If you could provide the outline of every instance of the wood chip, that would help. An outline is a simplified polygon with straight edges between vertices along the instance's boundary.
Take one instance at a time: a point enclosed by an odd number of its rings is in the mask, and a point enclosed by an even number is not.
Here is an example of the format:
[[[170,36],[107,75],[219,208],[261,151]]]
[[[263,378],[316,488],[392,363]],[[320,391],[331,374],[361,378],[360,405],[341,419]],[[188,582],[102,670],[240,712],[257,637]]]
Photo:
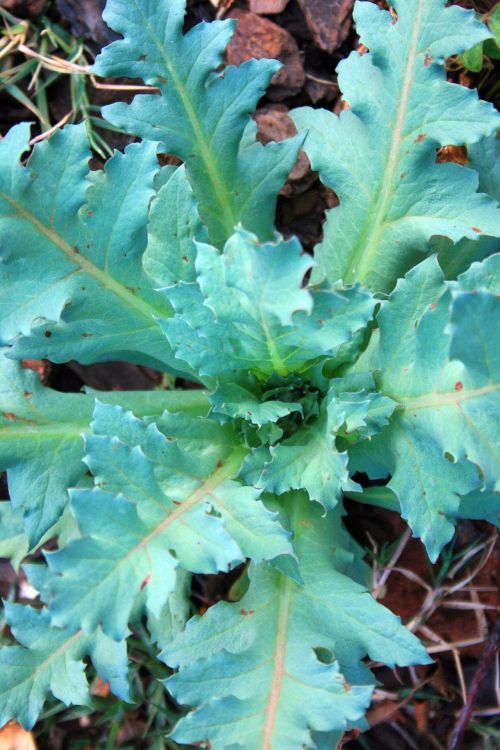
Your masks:
[[[229,17],[238,21],[235,33],[227,50],[226,56],[229,64],[238,65],[252,58],[260,59],[264,58],[277,59],[283,63],[283,68],[276,73],[272,80],[268,94],[268,98],[278,101],[298,93],[303,87],[305,79],[301,56],[297,44],[289,32],[269,20],[257,15],[253,12],[236,9],[230,12]]]
[[[36,750],[36,744],[31,732],[26,731],[21,725],[14,721],[4,726],[0,731],[0,750]]]
[[[353,5],[353,0],[297,0],[303,12],[308,27],[316,44],[322,49],[330,53],[337,49],[347,36],[351,26],[351,13]]]
[[[277,14],[283,11],[290,0],[249,0],[249,10],[258,14]]]
[[[293,137],[297,132],[294,124],[288,113],[288,106],[281,104],[271,104],[257,110],[253,116],[258,126],[257,140],[264,144],[274,141],[278,142]],[[285,195],[303,192],[315,181],[316,177],[311,170],[308,158],[304,152],[300,150],[298,159],[288,178],[287,182],[281,192]]]

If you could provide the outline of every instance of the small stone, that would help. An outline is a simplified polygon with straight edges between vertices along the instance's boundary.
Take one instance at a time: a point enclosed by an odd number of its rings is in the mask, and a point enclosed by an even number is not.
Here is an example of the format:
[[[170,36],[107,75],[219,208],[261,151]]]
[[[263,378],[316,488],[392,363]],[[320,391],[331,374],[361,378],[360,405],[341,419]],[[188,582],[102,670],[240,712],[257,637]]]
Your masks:
[[[258,14],[277,14],[283,11],[290,0],[249,0],[249,10]]]
[[[264,144],[274,141],[278,142],[293,137],[297,133],[295,125],[288,114],[288,106],[281,104],[271,104],[257,110],[253,116],[258,126],[257,140]],[[311,170],[308,158],[304,152],[300,149],[297,161],[288,178],[287,182],[281,192],[284,196],[303,192],[309,188],[316,178]]]
[[[264,58],[277,59],[283,63],[283,68],[278,71],[273,78],[268,93],[268,98],[277,101],[296,94],[303,88],[305,77],[301,56],[297,44],[289,32],[267,19],[261,17],[252,12],[237,9],[230,12],[229,17],[238,20],[236,30],[226,52],[227,62],[232,65],[238,65],[252,58],[260,59]]]
[[[19,18],[35,18],[41,15],[46,4],[46,0],[1,0],[0,4],[3,8]]]
[[[322,49],[330,53],[337,49],[347,36],[351,26],[351,13],[354,0],[297,0],[302,10],[308,27],[317,45]]]

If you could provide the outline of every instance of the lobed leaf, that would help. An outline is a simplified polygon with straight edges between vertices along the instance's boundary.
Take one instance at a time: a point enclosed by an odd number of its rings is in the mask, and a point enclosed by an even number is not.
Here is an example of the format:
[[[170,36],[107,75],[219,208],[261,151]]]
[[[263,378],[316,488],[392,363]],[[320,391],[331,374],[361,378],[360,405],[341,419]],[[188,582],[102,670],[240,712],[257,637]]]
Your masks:
[[[471,263],[480,261],[498,251],[498,238],[482,235],[477,239],[470,239],[464,238],[455,244],[449,239],[445,237],[432,237],[431,242],[431,249],[439,253],[439,261],[447,278],[453,279],[460,273],[465,272]],[[489,137],[468,147],[468,163],[479,175],[478,191],[486,193],[496,201],[500,203],[500,138],[494,133]]]
[[[161,656],[167,664],[180,670],[165,683],[178,702],[197,708],[179,722],[172,736],[179,743],[209,743],[218,748],[287,748],[318,747],[311,736],[311,730],[323,732],[345,729],[347,722],[359,722],[368,704],[373,687],[373,678],[362,660],[366,654],[391,666],[430,661],[422,647],[391,613],[372,599],[364,587],[350,579],[346,574],[354,558],[348,547],[348,537],[339,525],[340,512],[323,517],[320,509],[311,505],[304,496],[294,493],[288,500],[303,579],[303,586],[262,564],[251,566],[250,588],[239,603],[222,602],[209,609],[203,617],[194,617]]]
[[[276,516],[257,501],[258,491],[231,480],[238,472],[245,450],[234,442],[229,451],[225,440],[217,459],[217,448],[200,455],[184,449],[177,442],[162,435],[153,423],[148,425],[116,407],[96,405],[95,429],[102,434],[86,437],[86,461],[96,480],[94,490],[73,490],[71,504],[83,537],[47,556],[50,568],[59,575],[52,580],[53,599],[50,606],[54,623],[73,632],[81,627],[88,633],[101,623],[105,633],[116,639],[123,637],[135,603],[145,588],[147,610],[157,617],[175,585],[175,570],[178,564],[184,570],[202,573],[215,573],[243,560],[246,554],[260,560],[292,552],[287,534],[276,521]]]
[[[108,638],[99,630],[89,638],[81,630],[71,634],[63,629],[51,627],[48,609],[37,610],[31,607],[5,602],[5,609],[8,623],[19,645],[0,648],[0,725],[15,717],[28,730],[34,725],[49,691],[64,704],[89,705],[90,699],[85,671],[84,657],[90,656],[95,667],[102,678],[109,683],[112,691],[123,700],[130,701],[128,682],[128,662],[125,641],[116,642]]]
[[[227,243],[222,254],[209,245],[198,245],[196,261],[197,283],[182,283],[163,290],[177,314],[161,324],[177,357],[185,361],[202,376],[213,376],[220,380],[233,379],[235,374],[250,371],[263,381],[274,373],[283,377],[292,372],[304,372],[322,358],[334,357],[344,343],[351,342],[355,333],[364,328],[372,316],[376,301],[370,293],[360,287],[307,289],[302,286],[303,278],[313,264],[311,258],[303,254],[297,239],[285,241],[278,237],[275,242],[261,244],[254,235],[240,228]]]
[[[104,16],[108,25],[125,36],[104,49],[97,59],[93,70],[99,75],[139,77],[157,88],[160,92],[136,96],[131,104],[115,103],[104,108],[104,116],[116,126],[150,141],[159,142],[161,151],[175,154],[183,160],[199,206],[200,216],[209,229],[211,241],[218,246],[223,245],[239,223],[265,240],[272,235],[276,197],[296,161],[299,145],[298,138],[264,146],[255,140],[256,125],[249,121],[248,113],[255,110],[279,64],[270,60],[251,60],[238,67],[228,66],[221,71],[224,51],[233,33],[234,21],[224,21],[198,24],[186,34],[182,34],[185,0],[174,0],[159,3],[154,0],[131,0],[125,4],[117,0],[108,0]]]
[[[67,488],[76,485],[87,469],[82,461],[84,454],[83,434],[88,433],[97,394],[69,394],[57,392],[41,385],[38,377],[33,371],[22,368],[19,363],[7,358],[4,349],[0,349],[0,470],[7,470],[10,496],[14,510],[22,512],[30,546],[36,545],[47,531],[56,523],[68,501]],[[139,416],[158,414],[168,407],[198,410],[200,414],[209,407],[204,393],[193,391],[190,397],[174,392],[154,391],[144,393],[138,392],[124,393],[111,392],[98,394],[100,399],[109,403],[121,403]]]
[[[391,422],[370,444],[360,444],[351,450],[352,468],[369,472],[372,477],[392,474],[388,486],[395,492],[401,504],[402,512],[416,535],[422,538],[433,561],[453,534],[453,519],[459,514],[460,498],[479,489],[488,491],[497,489],[499,472],[498,453],[499,430],[495,415],[498,411],[499,369],[498,347],[494,333],[499,314],[498,298],[485,287],[496,276],[473,266],[464,291],[456,284],[446,284],[434,256],[413,269],[398,285],[378,317],[380,337],[375,356],[375,366],[381,370],[378,380],[381,391],[400,405]],[[483,262],[488,269],[499,265],[497,256]],[[471,291],[466,288],[474,279],[481,285]]]
[[[370,54],[353,53],[338,66],[339,84],[349,105],[338,117],[326,111],[301,108],[292,113],[298,128],[308,132],[304,148],[324,183],[335,190],[340,199],[340,206],[330,211],[324,227],[324,238],[314,253],[319,265],[314,277],[349,283],[358,281],[377,291],[390,291],[399,277],[427,253],[431,235],[446,235],[455,243],[463,237],[475,239],[482,235],[498,236],[498,222],[495,203],[484,195],[476,193],[477,177],[473,171],[453,163],[435,164],[435,149],[446,144],[470,144],[491,133],[500,126],[499,116],[490,104],[478,100],[476,92],[446,81],[444,57],[460,52],[489,36],[489,30],[475,19],[474,14],[456,6],[445,7],[444,0],[396,0],[391,4],[398,19],[372,2],[356,2],[354,15],[360,40],[370,49]]]
[[[0,142],[0,161],[3,167],[0,179],[0,246],[2,250],[0,269],[0,342],[13,344],[10,357],[49,358],[56,363],[76,359],[83,363],[107,359],[122,359],[152,364],[168,369],[172,363],[172,355],[156,318],[171,315],[171,308],[154,289],[151,281],[142,270],[142,257],[147,241],[147,209],[154,192],[154,178],[159,169],[154,143],[131,144],[122,155],[119,151],[107,162],[105,170],[89,173],[88,162],[90,154],[84,125],[69,126],[36,146],[25,167],[20,165],[18,156],[28,149],[29,125],[18,125]]]

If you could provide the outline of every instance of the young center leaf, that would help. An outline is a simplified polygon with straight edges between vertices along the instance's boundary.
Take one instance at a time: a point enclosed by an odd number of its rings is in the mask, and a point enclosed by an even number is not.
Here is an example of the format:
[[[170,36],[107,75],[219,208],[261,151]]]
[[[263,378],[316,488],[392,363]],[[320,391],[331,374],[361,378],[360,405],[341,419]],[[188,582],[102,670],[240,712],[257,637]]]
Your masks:
[[[264,240],[272,235],[276,197],[296,161],[299,145],[299,138],[264,146],[255,140],[256,125],[248,119],[280,64],[272,60],[251,60],[238,67],[228,66],[221,70],[224,51],[234,31],[234,21],[229,20],[197,25],[186,34],[182,34],[185,0],[162,2],[155,0],[109,0],[104,15],[107,24],[125,37],[104,48],[93,69],[98,75],[140,77],[160,91],[136,96],[131,104],[116,103],[104,108],[105,117],[115,125],[147,140],[159,142],[161,151],[175,154],[183,160],[197,199],[202,220],[208,226],[211,242],[221,247],[240,222]]]
[[[371,438],[385,426],[397,405],[395,401],[376,392],[371,374],[366,374],[334,379],[320,406],[318,417],[301,426],[294,434],[267,449],[259,447],[244,461],[242,476],[259,488],[278,494],[294,489],[306,489],[310,499],[318,502],[327,510],[335,506],[343,491],[354,491],[360,487],[349,477],[347,445],[360,439]],[[344,451],[337,443],[337,437],[342,439]]]
[[[500,117],[489,103],[478,100],[476,92],[447,81],[443,58],[457,53],[490,36],[489,30],[474,18],[474,13],[456,6],[446,7],[444,0],[395,0],[390,11],[379,9],[376,3],[357,1],[354,12],[357,34],[370,51],[367,55],[353,52],[338,68],[339,83],[349,107],[338,117],[325,110],[299,109],[292,114],[297,126],[307,132],[304,149],[326,185],[335,190],[340,199],[340,206],[331,210],[324,226],[324,238],[315,251],[318,266],[316,277],[347,283],[358,281],[377,291],[390,291],[400,276],[428,251],[428,241],[432,235],[445,235],[455,242],[464,237],[476,239],[483,234],[498,236],[498,221],[493,200],[476,192],[477,176],[472,170],[453,163],[435,164],[436,148],[446,144],[471,144],[500,127]]]
[[[222,255],[213,246],[198,244],[196,261],[197,283],[183,283],[167,288],[164,292],[177,314],[161,324],[177,357],[185,361],[202,376],[212,376],[223,382],[249,371],[263,381],[274,373],[283,377],[295,372],[304,372],[322,358],[334,358],[344,343],[351,342],[356,332],[363,329],[372,316],[376,301],[370,293],[357,285],[349,288],[336,287],[304,288],[303,279],[314,263],[302,250],[296,238],[286,241],[278,236],[274,242],[260,243],[255,235],[240,228],[226,244]]]

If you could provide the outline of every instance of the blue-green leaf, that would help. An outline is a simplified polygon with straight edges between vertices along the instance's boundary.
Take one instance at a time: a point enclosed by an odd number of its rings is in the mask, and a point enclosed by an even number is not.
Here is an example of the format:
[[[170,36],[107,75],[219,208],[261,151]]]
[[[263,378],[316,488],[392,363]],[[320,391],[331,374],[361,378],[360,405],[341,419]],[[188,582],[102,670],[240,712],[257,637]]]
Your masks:
[[[35,723],[49,691],[57,698],[66,704],[89,705],[90,701],[83,658],[89,654],[100,677],[109,682],[113,692],[126,702],[130,700],[127,676],[128,664],[125,642],[117,643],[108,638],[99,630],[90,639],[80,630],[72,635],[63,629],[51,627],[49,612],[45,609],[40,610],[6,602],[5,609],[10,627],[19,644],[0,649],[0,724],[3,725],[12,718],[16,719],[27,728],[31,728]]]
[[[295,412],[303,414],[302,406],[299,402],[274,400],[261,400],[257,389],[252,389],[253,382],[242,385],[235,383],[224,383],[217,388],[215,393],[210,396],[214,414],[244,419],[260,427],[274,422]]]
[[[212,242],[220,247],[240,223],[266,240],[272,233],[276,197],[296,159],[299,146],[299,138],[264,146],[255,140],[255,124],[249,122],[248,113],[254,110],[280,64],[270,60],[251,60],[237,68],[230,66],[219,72],[224,51],[233,33],[234,21],[220,21],[196,26],[183,36],[182,31],[186,0],[171,0],[159,3],[155,0],[108,0],[104,17],[109,26],[125,37],[106,47],[96,61],[94,70],[98,75],[139,77],[158,88],[160,95],[149,94],[137,96],[131,104],[117,103],[104,108],[105,117],[115,125],[147,140],[159,142],[162,151],[177,154],[184,162],[197,199],[202,220],[208,226]]]
[[[5,357],[5,349],[0,349],[0,470],[7,470],[10,496],[14,510],[23,512],[25,527],[31,546],[37,544],[46,532],[56,523],[68,501],[67,488],[76,485],[87,469],[82,461],[84,453],[83,435],[88,432],[97,394],[64,394],[42,386],[36,373],[21,367],[19,363]],[[99,394],[100,399],[109,403],[120,403],[134,411],[138,416],[161,414],[165,408],[194,410],[202,414],[208,410],[209,404],[203,392],[194,390],[189,393],[153,391],[124,393],[112,392]]]
[[[287,534],[276,521],[276,515],[267,510],[257,499],[259,491],[233,481],[246,451],[236,444],[228,454],[225,443],[219,459],[215,459],[214,450],[204,455],[186,450],[174,440],[165,438],[154,423],[147,425],[119,408],[97,405],[94,428],[102,434],[86,437],[86,461],[97,482],[94,490],[73,490],[71,503],[83,537],[47,557],[51,569],[60,575],[51,582],[55,597],[51,604],[54,624],[75,631],[81,626],[88,632],[101,623],[105,633],[118,639],[123,637],[134,606],[143,589],[146,593],[146,608],[157,617],[174,587],[176,566],[198,573],[215,573],[243,560],[246,554],[260,560],[292,552]],[[104,434],[111,425],[112,435]]]
[[[358,486],[350,480],[347,465],[347,453],[338,451],[335,445],[335,434],[344,421],[344,413],[338,410],[335,399],[332,394],[323,401],[319,417],[310,424],[305,424],[293,435],[267,450],[256,450],[244,465],[243,472],[250,471],[248,478],[254,480],[255,486],[280,495],[291,489],[306,489],[311,500],[321,503],[325,508],[333,508],[339,499],[342,490],[355,490]]]
[[[500,118],[491,105],[478,99],[475,91],[447,82],[443,58],[468,48],[491,35],[488,29],[476,20],[474,14],[456,6],[445,7],[444,0],[395,0],[392,4],[398,20],[372,2],[356,2],[354,14],[357,31],[370,53],[362,55],[354,51],[338,68],[339,84],[350,106],[337,117],[326,110],[299,109],[292,114],[298,128],[308,132],[304,146],[314,169],[318,170],[324,183],[335,190],[340,199],[340,206],[331,210],[324,226],[324,239],[315,252],[319,265],[314,277],[349,283],[358,281],[378,291],[390,291],[399,277],[426,253],[431,235],[445,235],[455,242],[464,237],[476,240],[481,234],[498,236],[498,222],[494,201],[476,192],[477,177],[473,171],[453,163],[435,164],[435,148],[447,144],[471,144],[500,127]]]
[[[499,324],[500,307],[496,296],[484,288],[462,291],[455,283],[445,284],[435,257],[418,266],[399,282],[388,303],[379,314],[380,339],[374,365],[381,370],[378,380],[381,391],[398,403],[399,407],[389,426],[368,444],[360,444],[351,450],[352,466],[379,477],[392,475],[388,486],[397,494],[403,512],[416,536],[422,538],[433,561],[453,533],[453,520],[459,513],[460,497],[479,489],[489,491],[497,488],[499,475],[498,450],[499,433],[497,420],[500,367],[495,331]],[[481,279],[480,271],[474,268],[474,278]],[[484,285],[492,275],[483,273]],[[491,261],[484,261],[489,268]]]
[[[431,241],[431,249],[439,253],[439,260],[447,278],[455,278],[460,273],[465,271],[473,261],[480,261],[498,250],[498,238],[482,235],[476,240],[464,238],[455,244],[449,239],[445,237],[434,237]],[[495,201],[500,202],[500,137],[494,132],[490,137],[468,147],[468,158],[470,166],[477,172],[479,177],[478,190],[491,196]]]
[[[15,569],[17,569],[29,550],[29,540],[24,530],[23,517],[23,513],[21,509],[14,509],[12,503],[2,501],[0,504],[0,557],[8,558]]]
[[[359,722],[370,700],[374,680],[361,660],[366,656],[393,666],[429,661],[424,649],[394,615],[373,600],[365,589],[344,574],[354,557],[346,544],[346,536],[339,525],[340,511],[323,518],[321,509],[294,493],[287,504],[291,514],[303,579],[303,586],[264,565],[251,567],[250,589],[237,604],[220,603],[209,609],[205,616],[191,620],[184,631],[164,651],[162,657],[168,665],[179,668],[179,672],[167,680],[166,685],[178,702],[196,707],[195,711],[180,721],[172,736],[179,743],[210,742],[220,750],[236,747],[246,750],[275,747],[291,750],[314,746],[310,730],[325,732],[344,729],[348,722]]]
[[[312,289],[303,288],[303,278],[314,262],[302,253],[300,245],[296,239],[285,241],[278,237],[275,242],[260,244],[255,236],[240,228],[227,243],[222,255],[209,245],[198,245],[196,264],[198,283],[182,283],[165,290],[165,294],[177,312],[175,316],[163,322],[162,326],[177,357],[184,360],[202,376],[213,376],[225,381],[240,372],[251,371],[262,381],[274,373],[285,377],[288,373],[305,371],[321,358],[334,357],[342,345],[352,340],[355,333],[364,328],[372,316],[376,301],[370,293],[357,286],[345,289],[339,287]]]
[[[164,287],[182,281],[194,281],[196,277],[194,265],[196,254],[195,240],[206,240],[206,229],[201,222],[197,212],[197,205],[186,175],[185,168],[182,166],[175,170],[166,183],[162,186],[152,204],[149,215],[147,247],[143,257],[143,265],[146,272],[153,281],[156,287]]]
[[[19,155],[28,148],[29,128],[19,124],[0,143],[0,244],[2,251],[0,270],[0,340],[5,344],[13,341],[12,357],[49,358],[59,363],[74,359],[84,363],[106,359],[126,359],[169,367],[172,363],[172,354],[157,322],[158,317],[171,315],[171,309],[142,270],[142,255],[146,246],[148,205],[154,194],[153,180],[159,168],[154,144],[131,144],[124,153],[116,152],[103,171],[89,172],[87,163],[90,155],[84,126],[69,126],[35,147],[26,167],[19,164]]]

